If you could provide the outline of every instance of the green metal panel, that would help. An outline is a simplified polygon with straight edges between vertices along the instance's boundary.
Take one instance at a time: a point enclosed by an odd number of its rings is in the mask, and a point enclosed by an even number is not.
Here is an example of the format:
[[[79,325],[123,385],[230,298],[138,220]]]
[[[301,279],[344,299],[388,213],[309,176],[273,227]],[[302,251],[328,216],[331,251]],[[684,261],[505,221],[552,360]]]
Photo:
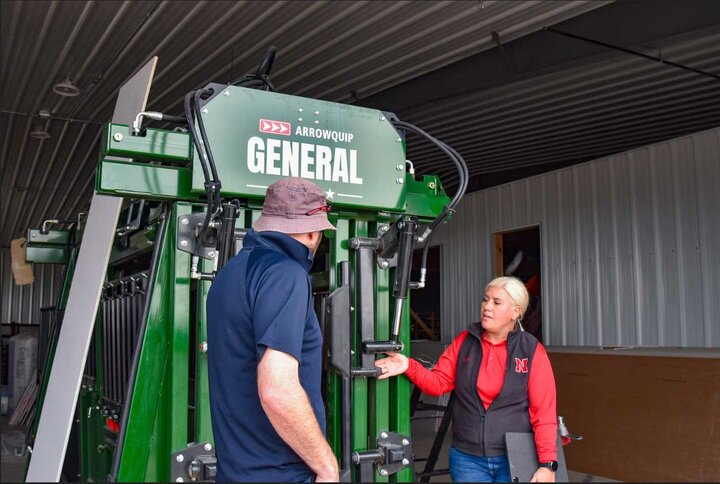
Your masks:
[[[67,259],[67,247],[45,247],[29,246],[26,247],[26,261],[34,263],[59,264],[64,264]]]
[[[43,234],[39,229],[28,229],[27,234],[26,259],[28,262],[37,263],[66,264],[68,253],[68,244],[70,233],[68,230],[49,230],[47,234]]]
[[[168,361],[168,370],[172,376],[170,380],[171,386],[168,400],[170,405],[169,420],[169,444],[171,452],[182,450],[186,448],[188,441],[188,422],[190,343],[190,274],[191,254],[176,249],[173,251],[174,257],[174,278],[172,282],[172,289],[169,294],[172,298],[173,308],[171,331],[171,357]],[[188,203],[178,203],[173,223],[177,223],[177,217],[189,214],[193,211]],[[168,481],[170,477],[168,473],[162,480]],[[169,454],[166,463],[169,472]]]
[[[423,176],[417,180],[409,173],[406,176],[406,213],[420,217],[422,219],[434,219],[450,201],[445,192],[439,180],[436,176]]]
[[[66,230],[48,230],[48,234],[44,234],[38,229],[28,229],[27,236],[28,245],[41,244],[63,245],[62,246],[67,245],[70,237],[70,231]]]
[[[192,158],[192,144],[190,134],[160,129],[146,128],[144,136],[131,135],[128,125],[110,123],[104,127],[101,145],[102,157],[115,156],[136,159],[147,159],[188,164]]]
[[[220,92],[203,106],[203,117],[224,195],[263,198],[267,186],[285,176],[298,176],[313,180],[326,191],[331,203],[340,206],[395,211],[405,211],[404,175],[405,171],[405,150],[400,135],[380,111],[371,109],[233,86],[212,85]],[[204,192],[204,180],[197,153],[193,165],[193,191]]]
[[[96,191],[102,194],[161,200],[175,200],[200,201],[202,196],[191,192],[192,175],[191,169],[131,162],[127,162],[104,159],[98,164],[96,176]]]
[[[142,341],[137,372],[130,401],[125,403],[130,406],[121,453],[117,479],[124,482],[165,481],[170,480],[170,453],[187,444],[187,386],[189,315],[189,254],[179,253],[176,248],[177,234],[177,216],[190,213],[190,205],[184,204],[173,207],[170,211],[164,238],[157,243],[162,244],[154,280],[148,296],[149,306],[144,334],[138,335]]]

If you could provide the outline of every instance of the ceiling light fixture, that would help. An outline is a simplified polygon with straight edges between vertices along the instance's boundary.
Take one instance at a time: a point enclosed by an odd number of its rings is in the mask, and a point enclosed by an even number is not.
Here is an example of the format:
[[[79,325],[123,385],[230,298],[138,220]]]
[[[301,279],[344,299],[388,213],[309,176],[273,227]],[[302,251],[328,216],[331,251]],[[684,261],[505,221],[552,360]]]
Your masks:
[[[66,77],[63,81],[58,83],[53,86],[53,91],[58,94],[62,96],[66,96],[71,97],[77,96],[80,92],[80,90],[70,77]]]
[[[47,139],[51,137],[50,133],[43,127],[42,123],[37,123],[34,130],[30,132],[29,136],[32,138],[39,139]]]
[[[30,132],[29,137],[37,139],[47,139],[51,137],[50,133],[46,129],[41,120],[42,119],[50,119],[50,112],[47,110],[41,110],[38,114],[38,118],[39,118],[34,130]]]

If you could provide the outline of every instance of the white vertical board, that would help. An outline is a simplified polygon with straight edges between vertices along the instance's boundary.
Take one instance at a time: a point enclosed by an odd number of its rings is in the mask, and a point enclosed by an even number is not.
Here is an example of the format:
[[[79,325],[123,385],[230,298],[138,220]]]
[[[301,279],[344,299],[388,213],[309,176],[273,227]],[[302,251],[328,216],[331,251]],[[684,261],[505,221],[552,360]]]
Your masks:
[[[85,363],[96,317],[100,295],[115,235],[115,231],[123,199],[95,194],[92,200],[75,270],[51,371],[34,446],[27,475],[27,482],[58,482],[60,478]],[[145,108],[158,57],[154,57],[122,86],[119,92],[112,122],[130,125],[136,114]]]

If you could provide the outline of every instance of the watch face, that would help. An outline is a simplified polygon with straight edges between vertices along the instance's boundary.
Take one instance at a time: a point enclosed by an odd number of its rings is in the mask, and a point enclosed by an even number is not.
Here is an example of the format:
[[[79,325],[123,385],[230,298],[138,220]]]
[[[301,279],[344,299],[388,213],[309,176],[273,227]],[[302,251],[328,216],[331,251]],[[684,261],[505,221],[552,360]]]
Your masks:
[[[539,464],[543,467],[545,467],[553,471],[557,471],[558,467],[558,462],[556,461],[548,461],[550,462],[546,462]]]

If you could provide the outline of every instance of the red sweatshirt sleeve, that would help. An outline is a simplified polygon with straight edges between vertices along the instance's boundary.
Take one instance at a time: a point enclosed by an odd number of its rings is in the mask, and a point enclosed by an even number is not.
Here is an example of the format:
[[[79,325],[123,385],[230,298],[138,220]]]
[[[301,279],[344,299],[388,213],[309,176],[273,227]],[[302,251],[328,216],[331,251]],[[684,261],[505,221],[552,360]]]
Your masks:
[[[534,433],[539,462],[544,462],[557,460],[557,451],[556,447],[557,439],[556,387],[549,358],[544,347],[538,343],[532,362],[529,377],[528,389],[529,403],[529,414]]]
[[[464,330],[451,344],[443,353],[438,361],[432,370],[428,370],[419,362],[411,358],[409,360],[409,366],[405,373],[407,377],[425,393],[432,396],[438,396],[451,391],[454,389],[457,357],[458,352],[468,332]]]

